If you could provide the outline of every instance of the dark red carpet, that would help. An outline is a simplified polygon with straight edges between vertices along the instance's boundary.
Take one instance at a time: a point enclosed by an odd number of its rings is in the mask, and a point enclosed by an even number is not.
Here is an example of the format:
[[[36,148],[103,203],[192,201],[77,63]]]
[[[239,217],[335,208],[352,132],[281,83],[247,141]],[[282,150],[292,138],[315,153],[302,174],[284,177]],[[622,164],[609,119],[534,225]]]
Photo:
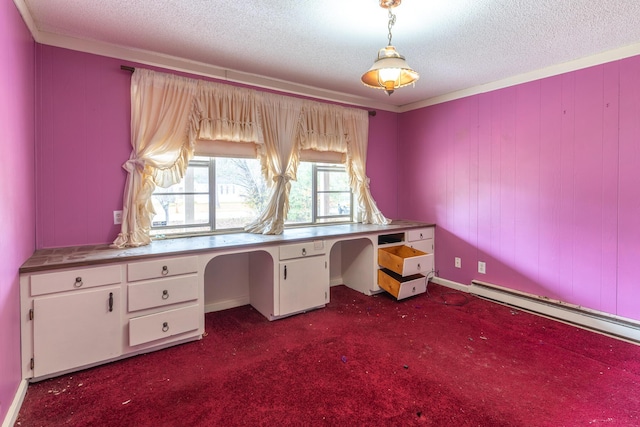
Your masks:
[[[429,293],[399,302],[386,294],[368,297],[340,285],[331,289],[331,303],[323,309],[270,323],[249,306],[206,315],[206,337],[202,340],[30,385],[16,426],[455,426],[640,426],[640,347],[443,288],[430,284]]]

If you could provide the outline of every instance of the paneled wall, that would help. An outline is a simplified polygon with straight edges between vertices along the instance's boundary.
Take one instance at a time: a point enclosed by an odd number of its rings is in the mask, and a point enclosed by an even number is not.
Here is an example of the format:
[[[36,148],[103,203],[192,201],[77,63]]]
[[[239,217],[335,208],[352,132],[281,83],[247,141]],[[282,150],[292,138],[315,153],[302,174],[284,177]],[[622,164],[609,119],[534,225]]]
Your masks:
[[[21,381],[20,346],[20,314],[18,269],[33,252],[35,243],[34,129],[34,53],[35,43],[13,3],[4,0],[0,5],[0,64],[0,118],[0,312],[0,424],[4,420]]]
[[[476,279],[622,316],[640,320],[640,262],[635,258],[640,252],[640,81],[640,56],[466,98],[402,114],[399,120],[399,187],[407,190],[400,192],[398,209],[401,217],[438,223],[436,266],[441,277],[465,284]],[[486,274],[478,273],[478,261],[486,262]],[[454,268],[454,257],[462,258],[462,269]]]
[[[43,248],[108,243],[112,242],[120,231],[119,226],[113,225],[113,211],[122,209],[122,198],[126,177],[121,165],[127,161],[131,152],[130,137],[130,72],[120,70],[120,60],[48,46],[37,45],[37,146],[36,150],[37,172],[37,248]],[[395,217],[397,204],[396,195],[397,182],[396,175],[397,114],[379,111],[370,121],[370,132],[367,168],[371,181],[371,190],[385,216]]]
[[[130,104],[129,95],[130,73],[120,70],[119,60],[37,44],[37,138],[36,153],[38,189],[37,244],[38,248],[104,243],[112,242],[120,230],[113,224],[113,211],[122,209],[122,199],[126,176],[122,166],[131,153],[130,137]]]

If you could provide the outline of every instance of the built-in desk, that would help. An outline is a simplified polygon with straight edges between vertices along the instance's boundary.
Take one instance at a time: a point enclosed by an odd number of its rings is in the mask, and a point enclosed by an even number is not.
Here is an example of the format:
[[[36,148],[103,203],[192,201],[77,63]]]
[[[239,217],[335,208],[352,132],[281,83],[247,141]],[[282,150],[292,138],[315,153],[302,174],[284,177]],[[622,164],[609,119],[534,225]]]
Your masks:
[[[269,319],[273,320],[323,306],[329,302],[329,286],[343,284],[368,295],[380,291],[377,282],[377,252],[379,247],[402,244],[418,245],[433,256],[433,225],[406,221],[394,221],[389,225],[344,224],[286,229],[282,235],[238,233],[156,240],[147,246],[119,249],[101,245],[38,250],[20,267],[23,376],[29,379],[40,379],[200,338],[204,332],[204,313],[249,304]]]

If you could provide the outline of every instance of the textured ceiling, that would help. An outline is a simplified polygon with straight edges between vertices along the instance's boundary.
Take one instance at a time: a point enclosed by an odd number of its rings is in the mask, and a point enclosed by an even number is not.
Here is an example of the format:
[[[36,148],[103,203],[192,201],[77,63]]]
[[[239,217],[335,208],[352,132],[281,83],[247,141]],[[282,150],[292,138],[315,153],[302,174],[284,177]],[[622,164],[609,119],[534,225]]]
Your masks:
[[[362,105],[388,104],[393,107],[414,103],[627,46],[637,45],[640,41],[640,0],[404,0],[395,11],[397,18],[393,31],[393,44],[421,76],[415,86],[399,89],[389,97],[382,91],[364,87],[359,78],[372,64],[378,50],[387,44],[387,13],[376,0],[13,0],[32,19],[38,42],[56,39],[56,45],[64,45],[66,40],[89,40],[132,49],[142,55],[157,54],[155,58],[182,59],[196,67],[202,65],[264,77],[275,81],[264,85],[278,88],[285,81],[309,87],[309,94],[326,91],[326,98],[346,98]]]

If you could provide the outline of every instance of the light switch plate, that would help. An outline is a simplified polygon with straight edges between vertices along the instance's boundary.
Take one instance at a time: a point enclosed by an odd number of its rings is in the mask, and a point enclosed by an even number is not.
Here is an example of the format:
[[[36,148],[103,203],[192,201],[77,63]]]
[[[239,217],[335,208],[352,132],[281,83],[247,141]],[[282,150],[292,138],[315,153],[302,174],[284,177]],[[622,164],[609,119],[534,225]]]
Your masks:
[[[115,210],[117,211],[113,211],[113,220],[114,225],[122,224],[122,217],[123,211],[121,210]]]
[[[479,261],[478,264],[478,272],[482,274],[486,274],[486,263],[481,261]]]

